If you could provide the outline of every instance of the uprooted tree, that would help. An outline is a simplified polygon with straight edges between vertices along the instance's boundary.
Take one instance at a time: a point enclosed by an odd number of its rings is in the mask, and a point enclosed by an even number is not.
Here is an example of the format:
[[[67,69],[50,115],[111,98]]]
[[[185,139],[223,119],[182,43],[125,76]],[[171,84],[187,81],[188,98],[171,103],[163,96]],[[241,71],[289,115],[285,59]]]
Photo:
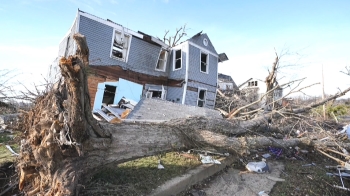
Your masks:
[[[22,141],[20,156],[17,166],[19,173],[19,189],[30,195],[73,195],[78,194],[84,182],[81,176],[85,176],[111,162],[117,163],[174,149],[208,146],[239,153],[248,153],[250,148],[272,145],[283,146],[291,146],[303,143],[310,145],[315,145],[315,141],[311,141],[307,138],[291,139],[286,141],[265,137],[231,137],[246,133],[250,128],[264,123],[266,118],[270,118],[283,112],[294,113],[301,112],[340,96],[347,92],[350,88],[332,97],[304,108],[274,112],[246,121],[215,119],[209,119],[202,117],[197,117],[174,120],[163,123],[123,123],[119,124],[97,123],[92,117],[88,92],[86,68],[89,64],[89,52],[84,35],[78,34],[73,36],[77,44],[77,55],[61,59],[59,64],[63,78],[55,84],[51,91],[37,98],[33,109],[27,113],[23,114],[23,126],[25,137]],[[329,145],[334,145],[330,141]]]

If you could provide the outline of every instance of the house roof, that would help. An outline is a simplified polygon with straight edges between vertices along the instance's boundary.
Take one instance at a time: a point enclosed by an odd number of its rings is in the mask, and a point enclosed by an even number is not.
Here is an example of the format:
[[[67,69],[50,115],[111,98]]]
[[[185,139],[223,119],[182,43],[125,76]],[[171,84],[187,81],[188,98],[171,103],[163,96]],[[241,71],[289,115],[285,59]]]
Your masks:
[[[218,73],[218,79],[222,80],[222,81],[226,80],[224,81],[231,81],[229,82],[233,81],[232,77],[231,76],[220,73]]]
[[[217,55],[219,55],[218,54],[210,40],[207,34],[205,32],[203,35],[202,31],[198,33],[194,35],[194,36],[187,40],[188,41],[192,43],[201,47],[201,48],[205,48],[211,52]],[[206,40],[207,45],[205,45],[205,41],[203,40]]]
[[[83,15],[91,19],[105,24],[118,29],[122,29],[135,36],[153,44],[156,44],[161,46],[165,48],[169,48],[169,46],[163,42],[163,41],[157,38],[147,34],[140,31],[137,32],[132,30],[125,27],[120,24],[116,23],[113,21],[109,19],[106,19],[106,20],[99,17],[83,11],[78,9],[78,13],[81,15]]]
[[[232,78],[231,76],[220,73],[218,73],[218,80],[224,82],[232,83],[233,84],[233,88],[235,89],[239,89],[238,88],[236,84]]]

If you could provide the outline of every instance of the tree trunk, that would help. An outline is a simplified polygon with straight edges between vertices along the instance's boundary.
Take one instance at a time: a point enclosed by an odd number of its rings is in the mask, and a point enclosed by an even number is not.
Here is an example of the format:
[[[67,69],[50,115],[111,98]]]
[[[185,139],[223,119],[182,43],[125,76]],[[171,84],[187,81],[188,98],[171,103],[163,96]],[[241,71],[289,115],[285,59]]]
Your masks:
[[[241,153],[249,153],[249,149],[269,145],[273,145],[286,147],[304,143],[311,144],[307,139],[292,139],[285,141],[277,140],[270,138],[241,138],[231,137],[247,132],[247,128],[265,123],[267,116],[263,116],[250,121],[241,122],[233,120],[229,121],[222,119],[209,119],[202,117],[197,117],[175,120],[163,123],[126,123],[118,124],[98,123],[92,118],[90,104],[90,100],[87,85],[87,77],[86,72],[89,53],[84,35],[76,34],[74,38],[78,46],[77,55],[69,58],[61,58],[60,63],[61,73],[63,77],[49,93],[37,99],[34,108],[29,112],[23,115],[22,121],[25,132],[25,139],[22,140],[19,160],[17,166],[20,175],[19,188],[29,195],[75,195],[79,193],[82,181],[81,177],[106,164],[113,162],[122,162],[140,157],[152,155],[162,152],[180,148],[189,148],[207,146],[223,148],[227,151]]]

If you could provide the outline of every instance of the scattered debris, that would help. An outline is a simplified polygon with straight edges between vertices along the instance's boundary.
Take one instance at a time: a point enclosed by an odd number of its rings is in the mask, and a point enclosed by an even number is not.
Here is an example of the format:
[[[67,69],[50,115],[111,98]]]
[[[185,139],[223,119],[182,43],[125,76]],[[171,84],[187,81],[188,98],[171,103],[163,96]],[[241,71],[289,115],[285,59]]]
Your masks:
[[[20,155],[14,151],[11,147],[12,146],[6,145],[5,144],[6,147],[13,155],[18,156]]]
[[[272,156],[268,153],[261,155],[263,157],[266,159]]]
[[[260,196],[270,196],[266,193],[265,192],[265,191],[261,191],[257,194]]]
[[[220,156],[227,157],[231,154],[227,153],[220,153],[207,150],[193,149],[189,149],[187,153],[195,152],[204,154],[205,155],[211,155]]]
[[[203,190],[193,189],[190,191],[189,192],[190,196],[206,196],[206,194]]]
[[[340,170],[338,170],[339,175],[342,185],[342,187],[336,185],[332,185],[336,188],[339,188],[345,190],[350,191],[350,189],[345,187],[344,184],[342,177],[342,172],[341,174]]]
[[[160,160],[158,160],[158,164],[157,168],[160,169],[164,169],[164,166],[162,165]]]
[[[277,159],[279,156],[281,156],[281,155],[283,151],[283,149],[274,147],[269,147],[269,152],[270,152],[276,156]]]
[[[221,162],[213,158],[211,157],[213,156],[207,156],[200,154],[200,158],[202,163],[205,164],[221,164]]]
[[[283,182],[286,180],[281,178],[271,176],[267,176],[268,179],[278,182]]]
[[[307,164],[301,166],[303,167],[316,166],[316,164],[314,163],[310,163],[312,164]]]
[[[246,166],[247,170],[251,172],[261,173],[268,172],[269,170],[269,168],[266,162],[262,161],[258,162],[249,162]]]

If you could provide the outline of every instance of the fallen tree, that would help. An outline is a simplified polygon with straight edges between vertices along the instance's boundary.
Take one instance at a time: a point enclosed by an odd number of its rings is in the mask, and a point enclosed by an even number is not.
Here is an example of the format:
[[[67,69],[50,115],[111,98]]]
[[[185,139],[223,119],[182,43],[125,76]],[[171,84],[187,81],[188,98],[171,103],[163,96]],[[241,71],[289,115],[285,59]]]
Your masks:
[[[242,154],[249,153],[249,149],[259,147],[272,145],[284,147],[293,146],[302,143],[309,145],[318,144],[306,138],[283,140],[265,137],[234,137],[248,131],[252,127],[266,123],[267,119],[279,113],[273,112],[248,121],[241,121],[233,119],[229,121],[222,119],[209,119],[201,117],[197,117],[175,120],[163,123],[128,123],[116,124],[98,123],[92,118],[90,104],[90,100],[87,87],[87,78],[86,69],[89,64],[89,52],[84,35],[76,34],[74,38],[78,45],[77,55],[61,59],[59,64],[63,78],[55,85],[51,91],[42,96],[38,97],[32,110],[24,114],[22,120],[25,137],[21,145],[20,157],[17,166],[19,173],[19,189],[30,195],[73,195],[78,194],[83,182],[82,177],[111,162],[119,163],[140,157],[152,155],[162,152],[182,148],[188,148],[208,146]]]

